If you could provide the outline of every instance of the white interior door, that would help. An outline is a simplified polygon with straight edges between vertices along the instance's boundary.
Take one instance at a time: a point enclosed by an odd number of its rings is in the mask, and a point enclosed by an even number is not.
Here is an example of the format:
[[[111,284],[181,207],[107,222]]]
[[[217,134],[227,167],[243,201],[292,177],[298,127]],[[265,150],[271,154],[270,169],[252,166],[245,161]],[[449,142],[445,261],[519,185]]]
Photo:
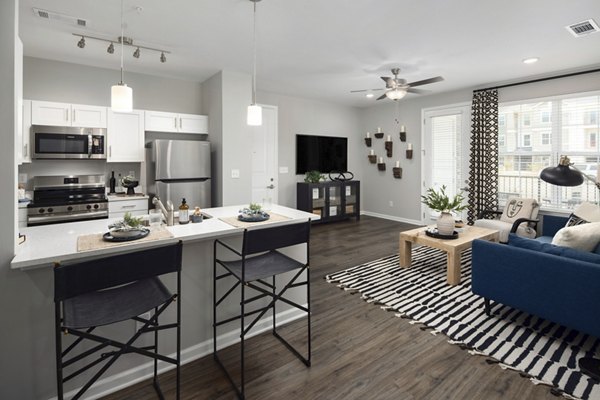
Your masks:
[[[278,132],[277,107],[262,105],[263,119],[263,125],[251,127],[252,173],[252,202],[264,204],[267,208],[270,203],[277,204],[278,198],[278,183],[277,152],[278,148],[277,141]]]
[[[445,185],[447,195],[453,196],[461,192],[466,199],[467,194],[464,190],[468,176],[469,135],[470,127],[470,110],[468,105],[461,105],[444,108],[423,110],[423,116],[424,126],[422,138],[422,147],[423,151],[422,160],[422,194],[425,194],[427,189],[432,187],[437,190]],[[424,224],[432,224],[440,214],[422,205],[422,219]],[[454,217],[465,220],[466,216],[466,211]]]

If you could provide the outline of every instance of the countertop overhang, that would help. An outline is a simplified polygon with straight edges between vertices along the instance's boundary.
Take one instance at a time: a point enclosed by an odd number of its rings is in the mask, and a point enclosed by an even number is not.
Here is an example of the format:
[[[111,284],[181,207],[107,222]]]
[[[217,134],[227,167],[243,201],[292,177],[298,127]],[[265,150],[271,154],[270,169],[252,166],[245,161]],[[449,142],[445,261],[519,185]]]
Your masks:
[[[165,245],[179,241],[187,242],[213,239],[241,234],[245,229],[230,225],[220,219],[230,217],[237,216],[240,209],[246,207],[242,205],[203,209],[203,213],[210,215],[212,218],[206,219],[202,222],[166,227],[174,236],[173,238],[152,241],[132,242],[119,246],[81,252],[77,252],[77,238],[82,235],[108,232],[108,224],[119,219],[108,219],[67,223],[23,228],[21,233],[26,235],[26,241],[17,247],[16,255],[11,262],[11,269],[28,269],[52,266],[54,262],[77,261],[97,257],[134,251],[146,248]],[[289,218],[289,220],[258,225],[247,229],[257,229],[303,221],[309,219],[318,220],[321,216],[274,204],[271,211]]]

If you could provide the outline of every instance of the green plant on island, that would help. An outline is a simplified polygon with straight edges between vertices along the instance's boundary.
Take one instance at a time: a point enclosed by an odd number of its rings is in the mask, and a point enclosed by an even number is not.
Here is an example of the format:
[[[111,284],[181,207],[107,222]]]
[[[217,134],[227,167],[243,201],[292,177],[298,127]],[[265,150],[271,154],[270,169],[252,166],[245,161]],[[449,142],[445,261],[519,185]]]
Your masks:
[[[318,183],[322,180],[326,180],[326,176],[320,173],[321,172],[316,170],[313,170],[306,172],[304,180],[304,182],[309,183]]]
[[[462,211],[467,208],[467,205],[463,205],[464,197],[460,193],[456,195],[451,199],[449,197],[446,193],[446,187],[444,184],[438,192],[433,188],[427,189],[426,194],[421,196],[423,205],[424,203],[429,208],[436,211],[445,213]]]
[[[248,209],[249,207],[249,210],[256,212],[260,211],[262,208],[262,206],[260,204],[256,203],[250,203]]]
[[[109,225],[109,229],[116,230],[120,230],[122,231],[139,229],[143,224],[143,217],[136,217],[132,216],[130,212],[126,212],[122,220]]]

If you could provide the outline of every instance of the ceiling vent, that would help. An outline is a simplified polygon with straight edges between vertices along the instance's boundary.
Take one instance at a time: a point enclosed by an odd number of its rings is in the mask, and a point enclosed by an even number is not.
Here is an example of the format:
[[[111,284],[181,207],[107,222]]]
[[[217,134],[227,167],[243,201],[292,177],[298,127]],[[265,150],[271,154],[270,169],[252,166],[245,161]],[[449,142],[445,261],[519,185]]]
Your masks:
[[[78,18],[63,14],[51,11],[33,8],[34,14],[40,18],[46,19],[52,21],[70,25],[84,28],[88,26],[89,21],[84,19]]]
[[[574,24],[565,27],[573,36],[578,37],[584,36],[593,33],[598,32],[600,29],[597,23],[593,19],[590,19]]]

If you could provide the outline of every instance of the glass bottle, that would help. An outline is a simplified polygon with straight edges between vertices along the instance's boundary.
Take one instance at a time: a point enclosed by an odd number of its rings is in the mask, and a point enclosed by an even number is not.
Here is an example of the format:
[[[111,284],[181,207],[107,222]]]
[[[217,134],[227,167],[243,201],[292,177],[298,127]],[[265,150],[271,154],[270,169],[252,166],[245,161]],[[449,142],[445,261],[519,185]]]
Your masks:
[[[183,198],[182,201],[181,205],[179,207],[179,224],[187,224],[189,221],[189,207],[186,202],[185,198]]]

